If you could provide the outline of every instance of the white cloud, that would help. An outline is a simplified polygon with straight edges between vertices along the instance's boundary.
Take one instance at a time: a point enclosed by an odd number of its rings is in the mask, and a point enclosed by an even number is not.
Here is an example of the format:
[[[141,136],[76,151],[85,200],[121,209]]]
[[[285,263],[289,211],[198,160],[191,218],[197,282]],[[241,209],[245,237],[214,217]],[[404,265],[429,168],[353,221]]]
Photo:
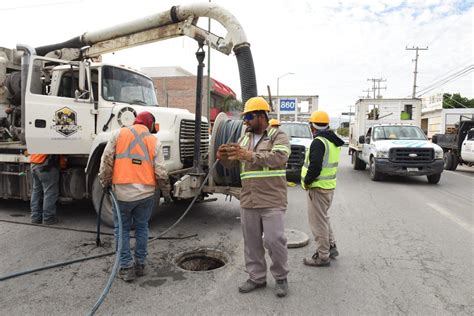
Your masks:
[[[347,110],[370,85],[366,78],[382,77],[387,80],[387,90],[381,93],[386,97],[403,97],[411,94],[414,65],[412,61],[415,51],[405,51],[406,46],[429,46],[429,50],[420,52],[418,82],[419,87],[427,86],[451,69],[473,62],[473,9],[461,13],[458,0],[423,0],[405,1],[401,0],[285,1],[212,0],[232,12],[241,23],[250,42],[255,64],[259,93],[266,94],[268,84],[275,95],[277,78],[288,71],[296,74],[280,78],[280,94],[316,94],[320,96],[320,104],[334,115]],[[142,0],[128,1],[94,0],[60,1],[25,0],[0,5],[0,26],[4,31],[0,46],[13,47],[19,42],[35,47],[63,41],[84,33],[169,10],[173,5],[186,4],[195,1]],[[185,37],[118,52],[104,59],[111,62],[129,65],[138,69],[144,66],[180,66],[192,72],[196,71],[195,53],[198,44]],[[227,84],[240,94],[240,86],[235,56],[225,56],[217,52],[212,52],[211,75]],[[444,87],[445,92],[460,92],[465,96],[473,98],[473,75],[455,81]],[[218,25],[213,22],[213,31],[220,33]],[[207,26],[207,21],[201,21],[200,25]],[[7,9],[14,6],[18,9]]]

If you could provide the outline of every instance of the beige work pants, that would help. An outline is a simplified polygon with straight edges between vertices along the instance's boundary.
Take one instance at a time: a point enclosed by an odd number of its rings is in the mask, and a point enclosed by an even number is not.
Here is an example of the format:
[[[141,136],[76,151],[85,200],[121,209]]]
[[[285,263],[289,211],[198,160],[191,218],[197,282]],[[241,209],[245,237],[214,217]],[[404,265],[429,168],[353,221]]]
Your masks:
[[[334,190],[327,190],[319,188],[314,188],[307,190],[307,201],[308,217],[311,230],[315,239],[317,250],[321,259],[325,259],[329,258],[329,251],[330,245],[335,243],[334,235],[331,226],[329,219],[328,212],[332,202],[334,193]]]
[[[287,240],[284,231],[284,219],[285,209],[255,209],[241,208],[241,223],[244,240],[244,246],[245,266],[250,280],[260,284],[266,281],[266,277],[267,267],[265,257],[265,247],[272,261],[270,271],[275,279],[280,280],[286,278],[289,271],[288,266]]]

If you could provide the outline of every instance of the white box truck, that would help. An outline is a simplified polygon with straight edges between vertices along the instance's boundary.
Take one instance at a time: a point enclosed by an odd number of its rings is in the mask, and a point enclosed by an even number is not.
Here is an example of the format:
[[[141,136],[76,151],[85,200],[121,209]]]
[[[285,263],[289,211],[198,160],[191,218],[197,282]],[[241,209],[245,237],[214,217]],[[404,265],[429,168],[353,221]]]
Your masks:
[[[368,164],[370,177],[374,181],[382,180],[386,175],[427,176],[428,182],[434,184],[439,182],[444,165],[442,148],[430,142],[420,128],[421,118],[421,99],[402,98],[398,99],[361,99],[356,102],[355,121],[351,123],[349,137],[349,154],[352,158],[352,163],[355,170],[364,170]]]

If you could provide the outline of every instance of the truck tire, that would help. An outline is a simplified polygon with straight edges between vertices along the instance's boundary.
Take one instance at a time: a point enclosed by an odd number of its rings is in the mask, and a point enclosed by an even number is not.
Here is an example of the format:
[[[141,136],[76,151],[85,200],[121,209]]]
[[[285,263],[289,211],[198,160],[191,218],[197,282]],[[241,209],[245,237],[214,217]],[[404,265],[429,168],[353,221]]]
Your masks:
[[[381,173],[378,171],[376,166],[374,157],[372,157],[370,158],[369,171],[370,179],[373,181],[378,181],[382,180],[383,176],[382,173]]]
[[[111,197],[107,194],[104,198],[103,203],[101,215],[101,220],[105,225],[110,227],[114,227],[114,223]],[[100,204],[101,199],[103,192],[102,185],[100,184],[99,177],[95,176],[92,184],[91,193],[93,205],[95,210],[97,214],[99,214]]]
[[[114,220],[112,206],[112,201],[110,196],[106,195],[104,198],[101,215],[101,220],[105,225],[110,227],[114,227]],[[102,186],[100,183],[98,175],[93,180],[91,191],[92,200],[94,208],[97,214],[99,213],[100,203],[103,191]],[[150,220],[158,213],[159,206],[161,193],[157,189],[155,196],[156,196],[155,205]]]
[[[442,174],[434,174],[432,175],[428,175],[427,177],[428,183],[432,184],[436,184],[440,181],[441,175]]]
[[[444,155],[444,169],[453,171],[456,170],[458,163],[458,159],[456,155],[451,152],[445,152]]]
[[[351,156],[352,157],[351,160],[353,165],[353,169],[356,170],[365,170],[366,166],[366,163],[360,159],[359,160],[357,152],[354,151]]]

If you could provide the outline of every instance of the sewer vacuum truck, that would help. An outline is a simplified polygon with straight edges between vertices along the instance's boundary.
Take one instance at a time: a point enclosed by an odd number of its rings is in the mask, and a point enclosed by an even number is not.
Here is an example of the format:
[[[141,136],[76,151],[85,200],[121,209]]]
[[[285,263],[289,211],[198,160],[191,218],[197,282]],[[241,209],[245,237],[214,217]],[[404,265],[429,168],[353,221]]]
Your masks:
[[[214,170],[212,176],[202,192],[198,190],[215,159],[215,153],[219,145],[230,140],[234,141],[242,134],[242,125],[240,121],[233,122],[222,116],[215,122],[213,138],[209,141],[208,122],[201,115],[202,76],[204,54],[203,45],[207,45],[226,55],[234,52],[238,62],[243,102],[257,94],[254,66],[249,43],[241,25],[231,13],[216,4],[204,3],[181,6],[174,6],[169,10],[136,20],[93,32],[88,32],[63,42],[34,48],[27,45],[18,44],[16,48],[0,48],[0,198],[29,200],[31,190],[29,154],[36,153],[66,155],[67,167],[61,171],[60,184],[60,200],[92,199],[94,206],[98,212],[102,191],[97,175],[101,156],[112,131],[132,124],[138,112],[149,111],[154,115],[159,126],[157,136],[162,143],[166,167],[173,185],[172,193],[173,199],[189,199],[200,193],[202,198],[213,193],[223,193],[238,197],[240,182],[236,176],[225,172],[221,169]],[[102,54],[185,35],[196,41],[198,65],[195,115],[184,109],[158,107],[152,79],[143,74],[126,67],[101,63]],[[198,27],[196,22],[203,17],[210,18],[222,24],[227,32],[225,36],[219,36]],[[110,226],[113,222],[111,202],[107,197],[103,203],[102,220]]]

